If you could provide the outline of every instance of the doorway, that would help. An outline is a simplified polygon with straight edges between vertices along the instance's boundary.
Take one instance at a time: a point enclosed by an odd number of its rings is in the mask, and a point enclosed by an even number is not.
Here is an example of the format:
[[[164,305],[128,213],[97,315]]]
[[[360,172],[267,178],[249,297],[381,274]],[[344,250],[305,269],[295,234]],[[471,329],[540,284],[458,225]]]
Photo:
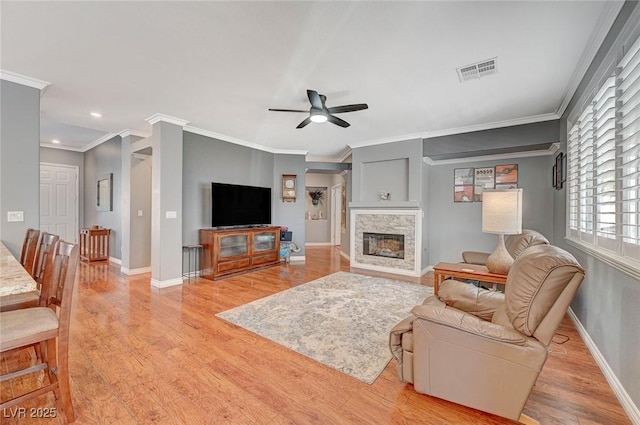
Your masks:
[[[78,217],[79,213],[78,202],[78,167],[66,165],[44,163],[40,163],[40,230],[56,234],[63,240],[77,244],[78,232]]]

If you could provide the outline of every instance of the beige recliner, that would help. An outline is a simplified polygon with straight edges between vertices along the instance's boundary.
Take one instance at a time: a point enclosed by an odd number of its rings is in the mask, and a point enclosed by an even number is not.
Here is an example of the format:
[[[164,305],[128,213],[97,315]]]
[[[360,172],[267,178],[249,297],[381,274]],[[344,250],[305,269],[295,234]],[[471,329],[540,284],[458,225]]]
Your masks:
[[[568,307],[584,277],[584,271],[571,254],[555,246],[543,244],[531,247],[518,256],[508,274],[505,293],[493,292],[454,280],[447,280],[440,286],[439,295],[428,297],[422,304],[412,308],[412,315],[397,324],[390,333],[390,348],[396,360],[400,379],[413,384],[416,391],[514,420],[519,420],[524,406],[547,357],[547,348]]]
[[[549,245],[549,242],[545,236],[535,230],[527,229],[523,229],[521,234],[510,235],[505,238],[505,246],[510,255],[515,259],[528,247],[543,244]],[[486,265],[486,261],[490,254],[490,253],[471,251],[464,251],[462,255],[464,263],[471,264]]]

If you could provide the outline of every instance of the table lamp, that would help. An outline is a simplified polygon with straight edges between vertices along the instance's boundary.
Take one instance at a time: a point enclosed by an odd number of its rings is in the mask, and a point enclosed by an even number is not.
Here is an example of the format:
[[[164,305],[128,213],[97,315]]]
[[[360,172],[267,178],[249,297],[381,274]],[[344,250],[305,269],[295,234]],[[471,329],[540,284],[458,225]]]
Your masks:
[[[506,249],[504,242],[504,234],[518,234],[522,232],[522,189],[505,189],[503,190],[487,190],[483,191],[482,198],[483,205],[482,210],[482,231],[486,233],[493,233],[498,234],[498,239],[496,248],[486,261],[486,265],[490,273],[502,274],[506,276],[514,260]]]

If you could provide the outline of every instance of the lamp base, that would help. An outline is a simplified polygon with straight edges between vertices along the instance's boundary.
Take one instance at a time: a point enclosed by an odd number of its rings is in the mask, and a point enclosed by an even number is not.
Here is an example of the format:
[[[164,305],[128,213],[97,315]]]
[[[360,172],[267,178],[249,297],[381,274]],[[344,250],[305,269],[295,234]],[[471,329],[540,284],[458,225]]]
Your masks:
[[[486,260],[486,265],[489,271],[489,272],[497,274],[507,275],[512,264],[513,264],[514,260],[506,249],[504,242],[504,238],[503,234],[498,234],[498,240],[497,245],[495,249]]]

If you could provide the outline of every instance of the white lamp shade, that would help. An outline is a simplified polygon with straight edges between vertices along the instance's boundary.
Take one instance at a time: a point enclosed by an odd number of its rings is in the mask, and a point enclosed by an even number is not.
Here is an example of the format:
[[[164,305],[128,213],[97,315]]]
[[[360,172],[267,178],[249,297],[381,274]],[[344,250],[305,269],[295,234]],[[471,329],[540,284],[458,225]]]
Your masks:
[[[506,189],[504,190],[485,190],[482,194],[482,231],[486,233],[507,234],[518,234],[522,232],[522,189]]]

